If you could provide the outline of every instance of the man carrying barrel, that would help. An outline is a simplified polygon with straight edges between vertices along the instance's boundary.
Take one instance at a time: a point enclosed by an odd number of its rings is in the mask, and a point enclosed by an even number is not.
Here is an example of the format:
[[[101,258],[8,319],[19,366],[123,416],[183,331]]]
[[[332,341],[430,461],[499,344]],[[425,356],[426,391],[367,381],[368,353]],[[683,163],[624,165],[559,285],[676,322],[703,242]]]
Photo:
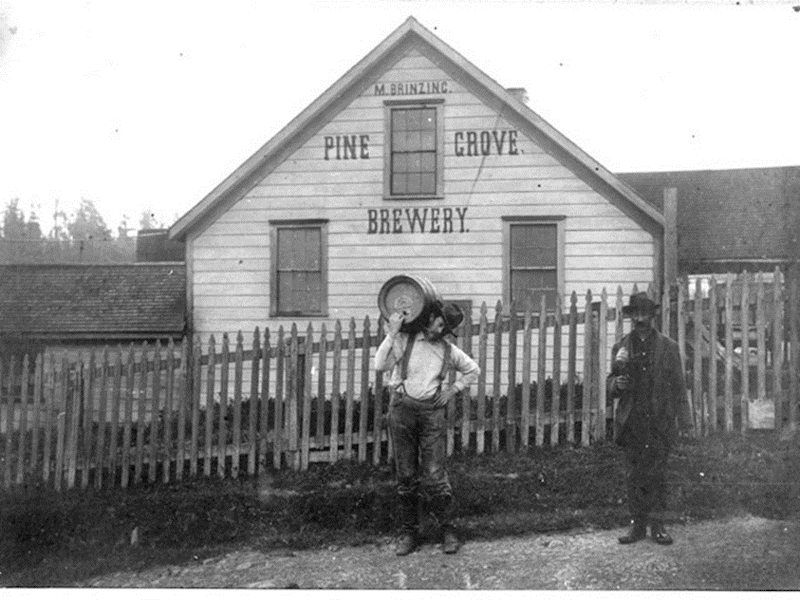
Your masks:
[[[654,542],[664,545],[673,543],[664,526],[664,513],[666,509],[666,467],[669,452],[677,434],[688,430],[691,422],[687,401],[683,366],[677,343],[653,329],[652,321],[659,306],[644,292],[631,295],[628,306],[623,307],[623,314],[631,318],[634,329],[613,347],[613,366],[607,381],[608,397],[620,399],[614,419],[614,440],[624,448],[629,468],[628,479],[628,503],[632,518],[632,529],[618,540],[623,544],[634,543],[646,537],[648,523]]]
[[[457,553],[460,545],[452,524],[453,496],[445,467],[446,449],[446,406],[458,392],[477,381],[481,369],[469,356],[446,339],[447,334],[456,335],[454,331],[464,318],[458,305],[436,301],[421,331],[401,332],[404,316],[396,312],[388,318],[388,334],[376,351],[375,370],[392,370],[389,384],[392,391],[388,420],[394,450],[401,528],[396,550],[397,555],[408,555],[418,545],[418,504],[422,501],[439,525],[443,538],[442,551],[449,554]],[[460,373],[452,385],[447,382],[447,374],[452,369]]]

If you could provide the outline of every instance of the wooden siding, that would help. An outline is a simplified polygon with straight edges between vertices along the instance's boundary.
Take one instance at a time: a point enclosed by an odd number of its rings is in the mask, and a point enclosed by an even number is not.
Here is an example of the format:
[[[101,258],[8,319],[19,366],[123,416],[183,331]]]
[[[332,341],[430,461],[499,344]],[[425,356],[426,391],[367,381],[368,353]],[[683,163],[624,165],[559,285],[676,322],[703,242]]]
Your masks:
[[[564,298],[575,290],[582,299],[588,288],[598,294],[603,286],[614,291],[620,284],[627,295],[635,282],[642,288],[653,280],[656,252],[653,237],[530,139],[458,81],[416,50],[412,50],[320,129],[232,207],[192,240],[190,255],[194,330],[203,338],[266,325],[288,327],[299,318],[269,319],[270,219],[328,219],[328,319],[324,319],[330,328],[335,319],[363,318],[364,313],[377,316],[376,296],[385,279],[402,272],[428,276],[446,297],[472,300],[474,322],[479,318],[478,308],[484,301],[492,308],[502,295],[502,216],[564,216]],[[444,200],[383,200],[385,101],[408,97],[373,95],[375,82],[438,81],[448,80],[448,93],[444,95]],[[380,234],[367,234],[368,209],[422,208],[468,208],[464,222],[469,232]],[[519,155],[455,156],[454,133],[464,130],[517,130]],[[325,160],[325,136],[369,135],[369,159]],[[454,214],[455,230],[461,226]]]

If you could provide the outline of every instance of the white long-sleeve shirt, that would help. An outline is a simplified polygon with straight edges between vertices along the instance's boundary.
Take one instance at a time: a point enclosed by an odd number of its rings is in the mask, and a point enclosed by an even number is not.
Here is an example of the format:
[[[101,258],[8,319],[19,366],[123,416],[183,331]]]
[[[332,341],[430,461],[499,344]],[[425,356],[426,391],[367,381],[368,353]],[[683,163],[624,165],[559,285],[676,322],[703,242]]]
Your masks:
[[[417,333],[409,359],[406,379],[404,383],[405,393],[414,398],[421,400],[433,399],[439,388],[445,352],[445,341],[433,343],[427,341],[422,333]],[[388,334],[377,350],[375,358],[375,369],[382,371],[392,369],[389,385],[394,388],[402,382],[402,361],[409,337],[407,333]],[[475,361],[455,345],[451,345],[450,361],[458,374],[453,386],[458,392],[478,381],[480,369]]]

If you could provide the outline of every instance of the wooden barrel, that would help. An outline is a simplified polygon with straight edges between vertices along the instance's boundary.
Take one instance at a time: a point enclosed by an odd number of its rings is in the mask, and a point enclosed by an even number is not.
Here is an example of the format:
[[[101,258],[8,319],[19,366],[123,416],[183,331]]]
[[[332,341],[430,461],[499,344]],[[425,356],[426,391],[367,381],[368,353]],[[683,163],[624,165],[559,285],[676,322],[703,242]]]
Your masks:
[[[402,274],[392,277],[383,284],[378,296],[378,307],[383,317],[387,319],[394,313],[398,312],[405,315],[405,320],[401,330],[406,331],[413,331],[425,325],[435,302],[441,302],[442,298],[438,291],[431,281],[423,277]]]

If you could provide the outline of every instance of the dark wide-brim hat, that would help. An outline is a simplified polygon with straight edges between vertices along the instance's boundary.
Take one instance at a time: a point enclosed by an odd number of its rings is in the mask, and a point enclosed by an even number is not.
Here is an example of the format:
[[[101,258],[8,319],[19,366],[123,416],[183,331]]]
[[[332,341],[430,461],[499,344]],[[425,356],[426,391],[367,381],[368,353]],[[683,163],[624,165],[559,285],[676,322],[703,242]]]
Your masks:
[[[660,304],[658,304],[650,298],[646,292],[638,292],[630,296],[629,305],[623,306],[622,311],[624,315],[629,315],[640,310],[652,314],[660,308]]]
[[[448,333],[457,338],[456,328],[463,322],[464,314],[462,310],[457,304],[451,303],[437,303],[437,304],[433,312],[443,318],[444,322],[444,333]]]

